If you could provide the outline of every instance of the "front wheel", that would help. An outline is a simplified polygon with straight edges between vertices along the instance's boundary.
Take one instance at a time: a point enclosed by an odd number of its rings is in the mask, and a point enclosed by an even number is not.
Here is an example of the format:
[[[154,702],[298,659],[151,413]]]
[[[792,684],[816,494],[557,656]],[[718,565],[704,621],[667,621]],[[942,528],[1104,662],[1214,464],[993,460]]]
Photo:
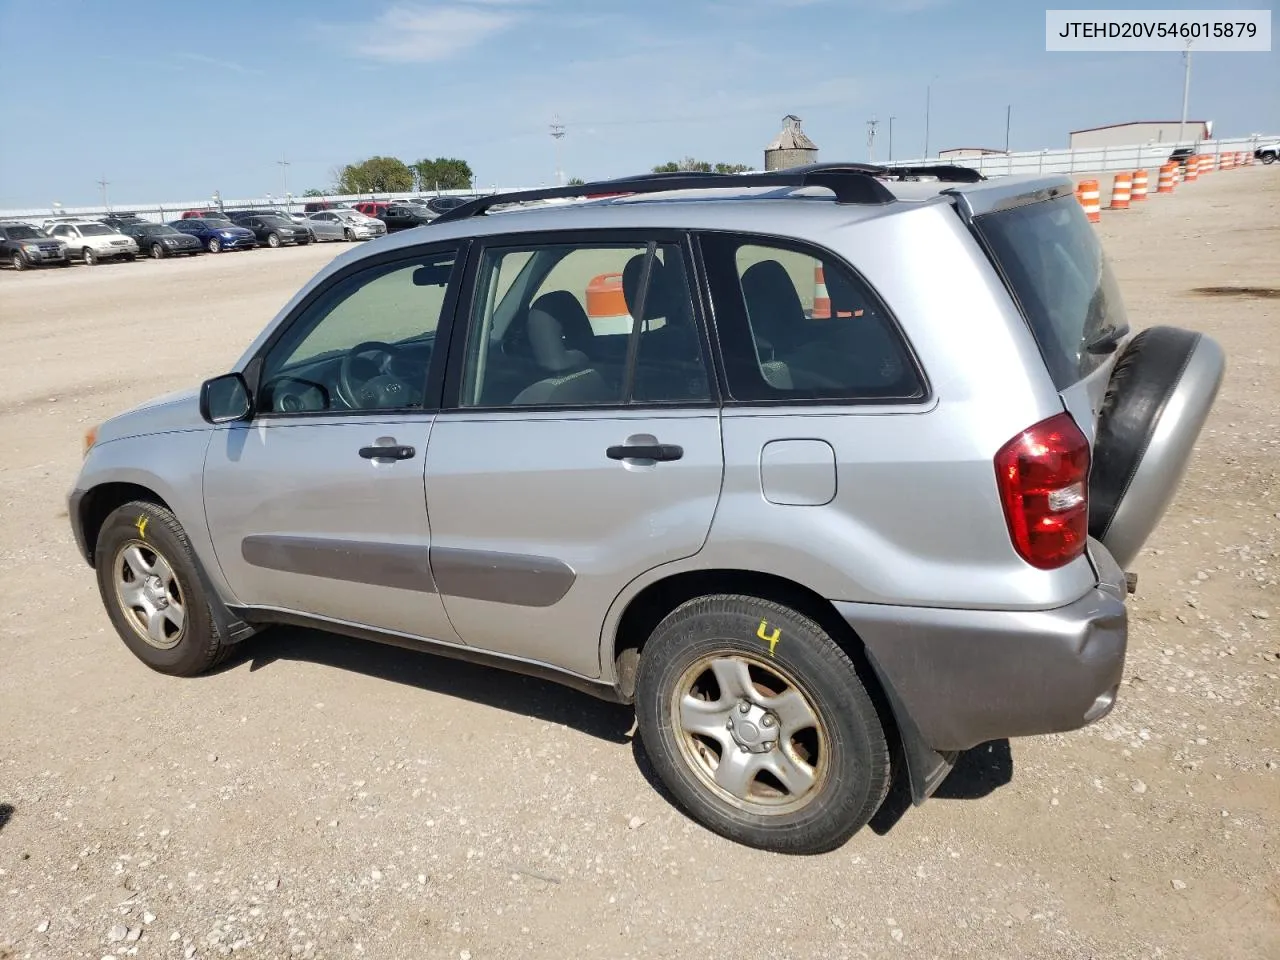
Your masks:
[[[100,529],[95,548],[97,580],[102,600],[120,637],[135,656],[156,671],[177,676],[192,676],[206,671],[223,659],[232,645],[219,633],[185,533],[175,516],[163,506],[136,500],[113,511]]]
[[[281,237],[276,233],[273,232],[268,235],[267,241],[267,245],[272,248],[277,248],[281,246]]]
[[[17,251],[14,251],[11,257],[11,264],[15,270],[20,271],[27,269],[28,265],[25,259],[21,253]]]
[[[162,245],[158,243],[153,243],[150,248],[150,254],[153,259],[162,259],[166,256],[165,251]]]
[[[680,606],[659,624],[643,650],[637,676],[636,715],[643,746],[662,781],[684,810],[708,829],[745,845],[782,853],[811,854],[836,849],[870,820],[888,793],[891,765],[886,735],[874,705],[852,660],[816,622],[792,609],[753,597],[720,595],[700,598]]]
[[[1279,156],[1274,152],[1266,152],[1261,157],[1261,161],[1265,164],[1275,163]]]
[[[90,266],[95,265],[100,261],[95,251],[91,248],[86,247],[82,251],[82,255],[85,263]]]
[[[215,254],[221,252],[222,248],[222,244],[218,238],[211,238],[208,243],[208,251]]]

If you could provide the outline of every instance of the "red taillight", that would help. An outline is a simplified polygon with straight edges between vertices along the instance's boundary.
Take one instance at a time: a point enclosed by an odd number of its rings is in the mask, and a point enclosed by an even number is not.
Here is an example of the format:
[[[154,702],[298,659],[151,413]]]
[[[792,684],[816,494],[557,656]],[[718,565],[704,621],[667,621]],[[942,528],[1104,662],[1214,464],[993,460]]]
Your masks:
[[[999,450],[995,458],[997,482],[1011,538],[1018,554],[1030,564],[1041,569],[1053,569],[1064,565],[1084,553],[1088,534],[1088,487],[1090,460],[1088,441],[1069,414],[1063,413],[1040,422],[1018,434]]]

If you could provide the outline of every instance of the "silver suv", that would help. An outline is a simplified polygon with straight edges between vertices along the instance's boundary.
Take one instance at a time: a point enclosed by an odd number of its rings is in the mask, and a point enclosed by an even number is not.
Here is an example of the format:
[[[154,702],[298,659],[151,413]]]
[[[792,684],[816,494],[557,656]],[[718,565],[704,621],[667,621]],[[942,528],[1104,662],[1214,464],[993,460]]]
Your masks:
[[[872,818],[896,776],[919,804],[935,790],[963,750],[996,738],[1072,730],[1103,717],[1114,704],[1125,661],[1128,566],[1171,499],[1224,374],[1221,349],[1202,334],[1161,326],[1131,336],[1110,266],[1065,177],[985,179],[950,166],[911,170],[844,164],[739,176],[648,177],[478,198],[419,229],[384,237],[336,258],[293,297],[227,373],[109,420],[86,438],[86,461],[70,498],[70,520],[116,630],[140,660],[165,674],[200,674],[262,626],[297,623],[534,674],[635,707],[642,745],[676,802],[705,827],[749,845],[796,854],[834,849]]]

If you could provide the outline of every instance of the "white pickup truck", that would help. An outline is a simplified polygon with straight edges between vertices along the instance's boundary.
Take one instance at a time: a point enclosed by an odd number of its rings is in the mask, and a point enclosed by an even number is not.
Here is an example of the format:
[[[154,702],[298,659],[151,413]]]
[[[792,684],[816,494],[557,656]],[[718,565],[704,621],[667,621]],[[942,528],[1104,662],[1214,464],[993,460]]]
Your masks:
[[[1254,153],[1254,158],[1265,164],[1270,164],[1280,159],[1280,140],[1272,140],[1259,143],[1256,147]]]

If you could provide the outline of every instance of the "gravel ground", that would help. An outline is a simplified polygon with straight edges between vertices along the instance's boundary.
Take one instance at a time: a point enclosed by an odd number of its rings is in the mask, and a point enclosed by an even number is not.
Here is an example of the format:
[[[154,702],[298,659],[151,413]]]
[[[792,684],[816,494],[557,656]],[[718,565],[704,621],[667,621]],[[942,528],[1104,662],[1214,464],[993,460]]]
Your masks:
[[[892,808],[839,851],[818,858],[788,858],[737,847],[691,824],[654,788],[626,711],[545,683],[299,629],[264,635],[219,673],[192,681],[166,678],[141,667],[110,630],[90,572],[76,556],[64,510],[85,426],[130,404],[221,371],[303,281],[344,244],[0,276],[0,958],[318,958],[802,957],[1273,958],[1280,956],[1280,448],[1279,301],[1258,295],[1194,293],[1194,287],[1274,287],[1280,277],[1280,170],[1256,167],[1213,175],[1124,213],[1105,213],[1099,229],[1117,265],[1135,326],[1169,322],[1209,331],[1228,351],[1229,374],[1178,498],[1140,559],[1126,682],[1116,711],[1094,727],[1064,735],[990,744],[968,754],[937,796],[920,809]]]

